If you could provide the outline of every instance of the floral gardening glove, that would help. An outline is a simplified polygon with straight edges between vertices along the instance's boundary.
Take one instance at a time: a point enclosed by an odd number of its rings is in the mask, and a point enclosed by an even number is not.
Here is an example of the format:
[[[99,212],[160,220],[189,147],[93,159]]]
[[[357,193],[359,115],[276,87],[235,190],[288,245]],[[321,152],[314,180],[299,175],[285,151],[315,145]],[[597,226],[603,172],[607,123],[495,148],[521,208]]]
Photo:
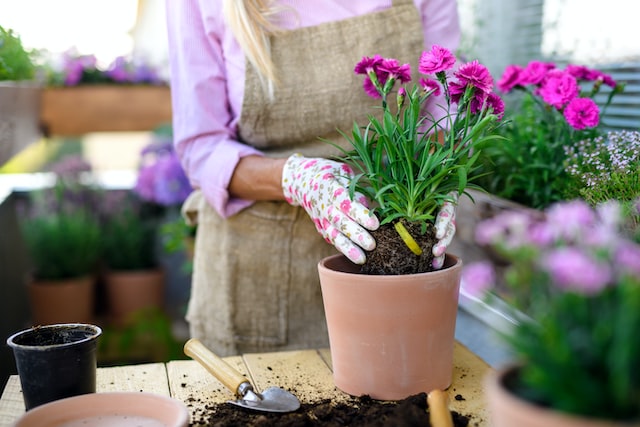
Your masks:
[[[306,158],[297,153],[288,158],[283,169],[282,184],[284,195],[288,203],[294,206],[302,206],[311,218],[320,234],[353,262],[357,264],[364,264],[366,257],[363,250],[373,250],[376,244],[374,238],[366,231],[379,228],[379,220],[369,211],[365,197],[356,192],[356,201],[350,200],[348,186],[353,173],[349,166],[342,163],[321,158]]]
[[[434,269],[441,269],[444,263],[446,249],[450,244],[456,232],[456,208],[458,196],[455,192],[450,194],[454,201],[448,201],[443,204],[436,217],[435,224],[437,242],[433,247],[432,252],[435,258],[433,260],[432,265]]]

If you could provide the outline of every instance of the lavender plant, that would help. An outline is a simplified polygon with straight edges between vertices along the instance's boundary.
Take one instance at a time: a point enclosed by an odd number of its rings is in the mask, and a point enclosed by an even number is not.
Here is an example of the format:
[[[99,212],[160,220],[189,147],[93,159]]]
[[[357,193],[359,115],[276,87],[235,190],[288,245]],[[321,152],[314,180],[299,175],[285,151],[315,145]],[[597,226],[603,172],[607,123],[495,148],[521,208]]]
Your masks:
[[[159,85],[167,83],[159,75],[155,68],[144,62],[122,56],[116,58],[106,67],[99,66],[96,55],[81,55],[74,49],[64,52],[59,65],[48,65],[48,84],[54,86],[74,86],[84,84],[136,84]]]
[[[536,219],[524,212],[506,211],[480,224],[476,236],[479,243],[489,245],[510,262],[504,277],[513,294],[514,317],[520,320],[504,338],[513,351],[521,367],[513,392],[532,402],[576,415],[628,422],[634,425],[640,421],[640,373],[636,366],[640,356],[640,341],[636,338],[640,327],[640,244],[621,227],[628,219],[617,202],[611,201],[592,209],[584,200],[578,200],[551,205],[545,212],[545,217]],[[491,263],[479,262],[464,267],[462,283],[467,291],[480,297],[492,299],[495,276]]]

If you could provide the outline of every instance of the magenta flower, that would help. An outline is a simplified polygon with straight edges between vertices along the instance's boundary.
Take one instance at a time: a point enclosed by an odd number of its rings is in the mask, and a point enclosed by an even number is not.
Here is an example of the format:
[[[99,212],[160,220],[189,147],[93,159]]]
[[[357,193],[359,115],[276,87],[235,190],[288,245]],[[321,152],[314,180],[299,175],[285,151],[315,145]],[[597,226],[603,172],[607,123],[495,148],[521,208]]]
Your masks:
[[[452,69],[456,62],[455,56],[447,49],[438,45],[433,45],[430,51],[424,51],[419,60],[419,72],[423,74],[434,74]]]
[[[438,82],[432,79],[428,79],[422,78],[419,80],[419,84],[424,88],[425,92],[432,91],[434,96],[440,96],[441,92],[441,90],[440,86]]]
[[[371,70],[375,71],[378,65],[382,62],[383,58],[379,55],[376,55],[372,57],[363,57],[360,62],[357,63],[354,69],[355,74],[360,74],[367,75]]]
[[[487,107],[491,109],[498,118],[500,120],[503,118],[505,110],[505,105],[503,100],[496,94],[492,92],[487,95],[486,102]]]
[[[523,68],[518,65],[508,65],[505,70],[499,81],[497,82],[497,86],[501,92],[507,93],[511,91],[515,86],[522,85],[521,79],[521,75]]]
[[[400,65],[396,59],[383,59],[383,60],[377,69],[377,74],[380,81],[382,76],[386,82],[390,77],[398,80],[402,83],[408,83],[411,79],[411,75],[410,64],[406,64]]]
[[[587,128],[592,128],[598,126],[599,122],[599,109],[595,102],[590,98],[573,98],[566,107],[563,114],[566,120],[574,129],[581,130]]]
[[[564,247],[549,252],[543,256],[542,265],[550,275],[553,283],[563,290],[576,292],[587,295],[592,295],[597,293],[606,287],[613,278],[611,268],[606,264],[604,264],[589,256],[576,247]]]
[[[569,73],[562,71],[550,72],[547,78],[542,84],[538,92],[539,94],[546,103],[558,109],[562,109],[566,105],[573,99],[577,97],[579,93],[579,88],[576,79]]]
[[[470,85],[485,93],[490,93],[493,88],[493,78],[487,68],[476,60],[462,65],[454,74],[459,80],[460,84],[466,86]]]
[[[584,229],[592,226],[596,220],[596,215],[592,208],[583,200],[578,199],[568,202],[555,204],[549,207],[546,212],[547,218],[547,223],[554,231],[557,238],[574,239],[582,233]]]
[[[520,78],[520,84],[524,85],[531,84],[537,85],[542,83],[547,76],[549,70],[555,69],[555,64],[553,63],[538,61],[531,61],[522,71]]]

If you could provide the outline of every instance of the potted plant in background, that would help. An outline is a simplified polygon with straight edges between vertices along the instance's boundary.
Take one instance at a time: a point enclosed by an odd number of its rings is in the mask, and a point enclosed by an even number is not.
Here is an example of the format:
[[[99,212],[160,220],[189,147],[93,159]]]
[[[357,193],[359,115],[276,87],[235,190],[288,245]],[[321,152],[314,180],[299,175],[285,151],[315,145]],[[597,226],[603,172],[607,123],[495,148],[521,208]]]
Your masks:
[[[511,301],[517,324],[503,336],[516,355],[515,364],[504,368],[487,378],[486,391],[493,426],[610,426],[637,425],[640,421],[640,375],[636,367],[640,354],[637,332],[640,328],[640,248],[638,230],[640,199],[626,203],[626,210],[615,199],[592,208],[582,199],[568,202],[560,202],[547,208],[545,218],[533,218],[521,212],[505,212],[480,224],[477,238],[499,251],[511,264],[505,277],[516,298]],[[492,287],[495,280],[489,263],[479,263],[466,266],[463,277],[464,286],[476,295],[493,298]]]
[[[39,122],[39,111],[41,91],[41,86],[36,80],[36,52],[29,50],[24,47],[20,38],[14,31],[0,26],[0,166],[29,144],[36,141],[40,137]]]
[[[616,94],[624,91],[624,83],[615,82],[610,76],[595,69],[573,64],[560,68],[555,63],[536,61],[529,62],[526,66],[508,65],[497,83],[498,89],[504,94],[505,104],[504,124],[497,130],[504,138],[482,151],[479,160],[483,173],[478,183],[487,190],[486,194],[470,190],[475,201],[461,197],[459,208],[460,217],[455,241],[451,246],[469,261],[489,261],[493,263],[498,277],[502,277],[506,261],[489,247],[478,244],[475,238],[478,223],[506,210],[526,211],[533,215],[540,215],[542,210],[554,202],[571,199],[579,195],[570,193],[573,180],[566,169],[568,150],[585,140],[605,134],[603,118],[607,108]],[[469,301],[465,297],[463,305]]]
[[[502,101],[492,91],[493,81],[487,69],[476,61],[464,64],[451,74],[457,59],[446,49],[435,46],[421,55],[419,71],[434,78],[424,78],[411,88],[399,88],[393,103],[389,98],[396,81],[410,82],[410,67],[380,56],[366,57],[354,68],[357,73],[366,75],[364,87],[370,95],[382,99],[382,119],[371,116],[366,126],[354,125],[351,135],[344,134],[351,144],[340,158],[353,172],[355,177],[350,188],[352,197],[365,197],[381,224],[379,231],[373,233],[376,240],[376,251],[367,253],[367,260],[376,265],[359,267],[342,255],[331,256],[319,262],[319,272],[328,327],[335,384],[342,390],[353,395],[367,394],[376,399],[396,400],[415,393],[447,388],[451,384],[455,325],[461,262],[455,255],[447,254],[443,268],[432,272],[432,247],[436,242],[434,226],[435,215],[447,202],[455,203],[458,195],[475,186],[476,160],[481,149],[496,137],[494,131],[503,110]],[[437,119],[424,111],[424,102],[443,92],[447,105],[443,107],[448,113],[452,104],[457,104],[456,112]]]
[[[123,193],[111,192],[109,204],[118,208],[106,210],[104,232],[102,239],[102,259],[105,270],[103,275],[107,300],[109,320],[116,325],[123,325],[131,321],[136,312],[149,308],[162,309],[164,302],[165,273],[160,264],[157,250],[158,216],[134,194],[129,191]]]
[[[70,322],[89,323],[93,322],[95,284],[100,253],[101,237],[99,221],[94,213],[97,206],[98,191],[91,182],[91,166],[76,156],[69,156],[52,166],[55,182],[52,187],[34,192],[21,218],[21,227],[31,265],[31,272],[27,283],[32,312],[32,320],[34,324],[66,323]]]
[[[105,238],[105,261],[107,272],[105,278],[112,316],[120,322],[138,310],[147,307],[163,308],[164,299],[165,270],[161,260],[161,245],[162,231],[168,221],[172,222],[178,214],[174,212],[186,198],[192,189],[173,149],[171,135],[159,128],[152,136],[152,141],[142,150],[137,180],[134,189],[125,195],[126,199],[120,202],[109,201],[107,231]],[[133,283],[144,277],[147,285]],[[126,291],[128,295],[119,295]]]

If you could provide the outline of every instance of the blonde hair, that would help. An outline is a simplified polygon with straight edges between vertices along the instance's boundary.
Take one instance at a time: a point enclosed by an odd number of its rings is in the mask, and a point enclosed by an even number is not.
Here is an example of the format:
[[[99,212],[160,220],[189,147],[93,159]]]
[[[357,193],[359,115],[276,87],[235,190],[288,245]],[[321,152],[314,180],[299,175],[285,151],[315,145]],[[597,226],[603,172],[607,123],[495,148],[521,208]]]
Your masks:
[[[272,61],[270,51],[270,35],[278,33],[279,29],[270,19],[279,11],[273,6],[273,0],[223,0],[223,10],[224,16],[239,44],[243,50],[249,62],[257,72],[263,86],[272,97],[274,87],[278,82],[275,67]]]

